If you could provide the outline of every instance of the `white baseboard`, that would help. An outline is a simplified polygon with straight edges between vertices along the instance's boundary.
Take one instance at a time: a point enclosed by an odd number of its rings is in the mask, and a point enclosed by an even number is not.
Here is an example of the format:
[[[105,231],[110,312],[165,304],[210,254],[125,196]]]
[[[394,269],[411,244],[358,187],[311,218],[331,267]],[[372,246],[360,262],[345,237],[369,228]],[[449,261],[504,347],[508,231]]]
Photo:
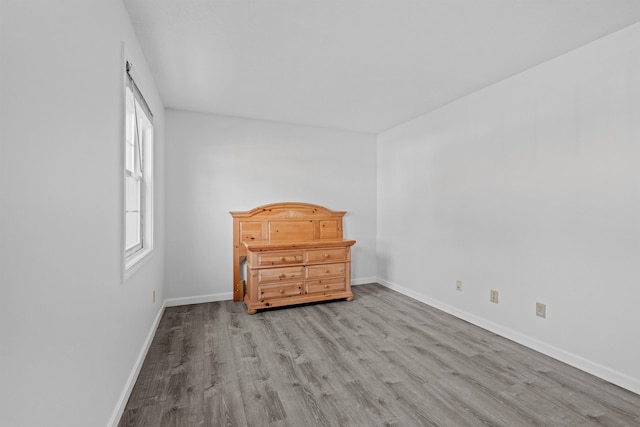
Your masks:
[[[168,307],[196,304],[229,300],[233,299],[233,292],[225,292],[221,293],[204,295],[188,297],[172,298],[165,300],[165,306]]]
[[[432,298],[394,283],[378,278],[376,282],[384,286],[471,323],[553,358],[640,395],[640,380],[589,360],[549,344],[530,337],[512,329],[505,327]]]
[[[116,427],[120,420],[139,374],[146,356],[156,332],[165,309],[167,307],[213,302],[229,300],[233,299],[233,292],[220,293],[188,297],[172,298],[166,299],[159,311],[140,351],[136,361],[115,408],[107,426]],[[370,278],[358,279],[352,281],[352,285],[357,285],[370,283],[374,283],[378,280],[375,276]]]
[[[149,349],[157,330],[166,306],[164,303],[159,310],[136,360],[136,361],[123,390],[115,408],[109,421],[108,426],[113,427],[117,427],[120,420],[137,379]]]
[[[431,306],[539,352],[638,394],[640,394],[640,380],[634,378],[571,353],[485,319],[434,299],[420,293],[380,278],[373,277],[352,280],[352,285],[359,285],[373,283],[378,283],[388,288]],[[198,296],[167,299],[160,309],[148,334],[110,420],[107,426],[116,427],[123,413],[138,376],[147,353],[166,307],[230,300],[234,297],[232,292]]]
[[[362,278],[352,279],[351,281],[351,285],[360,285],[364,284],[377,283],[378,279],[377,277],[371,277],[367,278]]]
[[[165,306],[168,307],[204,303],[231,300],[233,299],[233,292],[223,292],[225,293],[220,293],[196,296],[165,299]],[[370,277],[368,278],[364,278],[354,279],[351,281],[351,285],[357,285],[373,283],[377,282],[377,277]]]

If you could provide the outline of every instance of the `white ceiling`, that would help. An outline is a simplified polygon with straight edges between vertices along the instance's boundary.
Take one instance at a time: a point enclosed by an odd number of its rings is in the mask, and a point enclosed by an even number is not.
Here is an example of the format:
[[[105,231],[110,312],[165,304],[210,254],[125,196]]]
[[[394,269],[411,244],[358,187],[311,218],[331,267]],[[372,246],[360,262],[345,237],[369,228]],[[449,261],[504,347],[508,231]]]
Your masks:
[[[640,21],[640,0],[253,0],[124,0],[166,107],[194,111],[377,133],[627,26]]]

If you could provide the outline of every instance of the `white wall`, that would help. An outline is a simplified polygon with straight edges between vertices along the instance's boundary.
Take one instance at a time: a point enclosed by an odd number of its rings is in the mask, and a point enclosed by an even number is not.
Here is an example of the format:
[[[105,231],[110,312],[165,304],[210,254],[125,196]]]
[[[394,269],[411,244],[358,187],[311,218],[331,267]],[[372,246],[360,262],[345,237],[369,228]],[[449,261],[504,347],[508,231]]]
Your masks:
[[[640,318],[636,305],[639,298],[640,209],[640,77],[637,51],[640,29],[637,25],[382,134],[376,151],[372,135],[175,111],[167,111],[167,150],[165,174],[164,111],[121,1],[1,0],[0,13],[0,426],[102,426],[111,420],[164,298],[231,297],[231,210],[243,210],[274,201],[303,201],[345,211],[345,236],[358,240],[353,253],[353,281],[366,282],[379,275],[383,282],[488,327],[575,363],[640,392],[640,347],[634,334]],[[122,214],[122,98],[121,41],[125,41],[146,86],[145,94],[156,116],[155,253],[128,281],[121,280]],[[547,303],[547,320],[532,316],[535,300]],[[488,303],[489,288],[500,290],[500,305]],[[167,182],[167,250],[165,279],[165,178]],[[463,280],[464,292],[454,291],[457,279]],[[380,272],[376,270],[376,231]],[[158,303],[150,301],[155,289]]]
[[[167,156],[166,169],[167,191],[167,298],[187,298],[191,301],[232,298],[233,281],[232,268],[232,218],[228,211],[243,211],[268,203],[294,201],[318,204],[333,210],[343,210],[348,212],[344,219],[344,236],[358,241],[352,250],[352,279],[357,283],[374,281],[376,277],[375,240],[376,224],[376,143],[373,135],[278,123],[167,110]]]
[[[640,23],[392,129],[378,136],[378,272],[384,283],[448,311],[640,392],[640,342],[638,338],[640,287],[640,145]],[[535,302],[547,304],[547,319],[535,318]],[[489,302],[489,289],[499,290],[499,305]],[[463,292],[455,291],[455,280],[462,280]]]
[[[163,201],[163,106],[155,90],[123,4],[118,0],[83,1],[2,0],[0,14],[0,130],[1,134],[0,307],[0,426],[104,426],[110,421],[163,300],[164,216]],[[122,169],[123,111],[122,41],[131,52],[136,70],[144,79],[145,94],[156,116],[155,254],[132,278],[123,283],[121,272],[123,181]],[[158,291],[158,302],[152,303],[152,290]]]

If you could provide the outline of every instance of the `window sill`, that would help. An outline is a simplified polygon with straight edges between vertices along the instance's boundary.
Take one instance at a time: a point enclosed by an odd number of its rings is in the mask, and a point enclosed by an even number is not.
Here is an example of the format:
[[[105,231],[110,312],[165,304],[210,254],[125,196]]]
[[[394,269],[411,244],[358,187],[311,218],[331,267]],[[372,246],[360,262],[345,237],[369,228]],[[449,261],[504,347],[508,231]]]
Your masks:
[[[130,277],[136,272],[145,264],[149,261],[153,252],[153,248],[141,250],[130,256],[125,259],[124,280],[126,280]]]

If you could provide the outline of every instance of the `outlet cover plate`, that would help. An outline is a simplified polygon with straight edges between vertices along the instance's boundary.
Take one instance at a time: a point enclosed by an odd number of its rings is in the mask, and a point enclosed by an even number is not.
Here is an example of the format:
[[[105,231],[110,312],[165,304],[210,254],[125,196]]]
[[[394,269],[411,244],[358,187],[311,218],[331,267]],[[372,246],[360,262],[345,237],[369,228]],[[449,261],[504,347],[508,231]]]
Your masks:
[[[491,290],[490,295],[490,301],[493,303],[498,304],[499,301],[498,292],[497,290]]]

